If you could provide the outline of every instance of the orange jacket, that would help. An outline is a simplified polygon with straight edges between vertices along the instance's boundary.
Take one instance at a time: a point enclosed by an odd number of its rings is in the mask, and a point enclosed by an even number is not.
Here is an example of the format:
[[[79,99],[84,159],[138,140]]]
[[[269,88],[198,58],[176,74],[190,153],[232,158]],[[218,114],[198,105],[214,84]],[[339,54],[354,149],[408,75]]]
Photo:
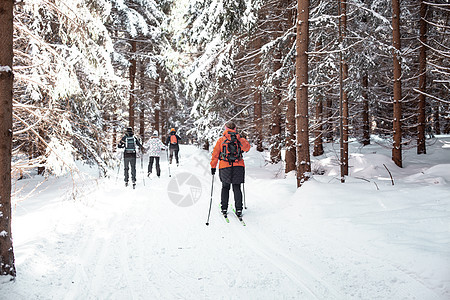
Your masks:
[[[217,141],[212,153],[212,158],[210,164],[212,168],[216,168],[222,148],[222,144],[225,140],[230,138],[230,136],[229,132],[236,132],[235,130],[227,129],[224,132],[222,137]],[[219,165],[219,169],[221,169],[233,166],[241,166],[245,167],[244,161],[245,160],[241,159],[231,165],[228,161],[220,160]],[[241,144],[241,148],[243,152],[246,152],[250,150],[250,145],[248,141],[240,136],[241,135],[237,134],[237,137]]]

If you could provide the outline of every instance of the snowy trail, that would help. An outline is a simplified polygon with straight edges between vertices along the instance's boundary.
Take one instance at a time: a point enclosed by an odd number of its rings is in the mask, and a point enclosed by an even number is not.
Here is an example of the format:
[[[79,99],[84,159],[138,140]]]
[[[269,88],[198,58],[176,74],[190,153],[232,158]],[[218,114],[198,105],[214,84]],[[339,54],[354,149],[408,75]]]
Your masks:
[[[446,285],[433,287],[418,270],[386,254],[402,249],[382,242],[380,235],[367,225],[376,220],[377,210],[386,210],[389,206],[396,215],[402,215],[402,208],[391,204],[385,198],[383,207],[379,206],[379,198],[369,199],[376,209],[362,207],[358,208],[359,198],[348,199],[355,208],[350,217],[333,204],[333,199],[346,191],[340,184],[330,189],[323,189],[320,182],[312,182],[301,190],[301,201],[291,201],[297,197],[294,183],[288,180],[264,179],[274,175],[262,170],[258,157],[252,156],[248,160],[248,179],[245,186],[248,209],[244,211],[245,228],[230,212],[230,223],[225,222],[219,211],[220,183],[216,174],[210,225],[205,225],[209,206],[211,183],[208,154],[192,146],[183,146],[182,150],[181,165],[171,167],[172,177],[168,177],[166,160],[163,155],[161,164],[162,178],[147,179],[144,187],[139,164],[136,190],[123,187],[122,177],[101,180],[97,190],[80,202],[66,201],[60,203],[56,201],[49,206],[53,212],[51,226],[37,223],[35,233],[39,236],[38,249],[29,249],[39,257],[25,255],[18,261],[19,273],[15,288],[9,291],[10,299],[46,298],[49,282],[53,290],[47,299],[243,299],[424,299],[445,299]],[[190,206],[178,206],[180,198],[173,198],[174,194],[190,194],[198,196],[200,191],[199,201]],[[373,188],[373,184],[357,185],[356,192],[362,195]],[[184,179],[196,177],[202,186],[194,190]],[[35,218],[46,217],[49,209],[45,206],[37,210]],[[26,253],[26,236],[15,248],[20,253]],[[34,279],[34,290],[29,292],[24,288],[28,283],[20,278]],[[359,221],[362,214],[364,223],[351,225],[348,220]],[[173,186],[174,180],[180,185],[175,192]],[[336,210],[322,211],[323,206]],[[21,276],[25,268],[32,271]]]

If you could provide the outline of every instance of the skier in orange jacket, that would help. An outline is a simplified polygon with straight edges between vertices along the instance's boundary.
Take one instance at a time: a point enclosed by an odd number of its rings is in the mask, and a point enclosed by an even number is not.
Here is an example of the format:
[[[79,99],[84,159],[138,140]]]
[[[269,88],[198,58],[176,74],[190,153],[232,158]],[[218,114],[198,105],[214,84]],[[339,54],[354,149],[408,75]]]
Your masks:
[[[240,187],[241,183],[244,183],[245,175],[245,166],[242,153],[250,150],[250,144],[246,139],[237,134],[235,123],[230,121],[225,124],[225,130],[222,137],[217,141],[213,150],[210,164],[211,166],[211,173],[213,176],[216,172],[217,163],[219,162],[219,176],[222,183],[221,198],[221,209],[223,214],[226,215],[229,201],[229,193],[231,185],[233,186],[233,190],[235,202],[236,213],[239,218],[242,214],[243,203],[242,205],[242,192]]]

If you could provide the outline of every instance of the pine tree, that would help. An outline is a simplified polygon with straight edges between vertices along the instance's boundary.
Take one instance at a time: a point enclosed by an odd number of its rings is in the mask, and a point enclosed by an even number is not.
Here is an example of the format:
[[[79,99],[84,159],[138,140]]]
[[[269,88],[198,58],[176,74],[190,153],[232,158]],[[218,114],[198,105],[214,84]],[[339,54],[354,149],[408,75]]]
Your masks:
[[[0,276],[9,276],[16,277],[11,225],[11,158],[12,144],[13,124],[12,120],[13,80],[13,12],[14,0],[6,0],[0,2],[0,39],[2,42],[0,45],[0,98],[2,102],[0,109]]]
[[[298,0],[298,7],[297,33],[296,46],[297,50],[296,69],[296,91],[297,113],[296,122],[297,144],[297,187],[300,187],[303,183],[309,179],[311,171],[309,147],[309,140],[308,95],[308,60],[309,30],[309,0]]]

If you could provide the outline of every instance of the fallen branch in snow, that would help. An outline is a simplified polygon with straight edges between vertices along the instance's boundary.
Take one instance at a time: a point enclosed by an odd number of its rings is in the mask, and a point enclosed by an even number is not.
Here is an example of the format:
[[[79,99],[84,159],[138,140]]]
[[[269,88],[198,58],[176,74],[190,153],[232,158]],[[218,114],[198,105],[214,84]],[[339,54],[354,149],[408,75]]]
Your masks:
[[[375,187],[376,185],[377,190],[379,190],[379,188],[376,182],[374,180]]]
[[[365,178],[359,177],[353,177],[356,179],[359,179],[369,182],[371,181]]]
[[[394,185],[394,181],[391,173],[388,168],[387,168],[385,164],[382,165],[385,167],[389,174],[391,179],[392,185]]]

